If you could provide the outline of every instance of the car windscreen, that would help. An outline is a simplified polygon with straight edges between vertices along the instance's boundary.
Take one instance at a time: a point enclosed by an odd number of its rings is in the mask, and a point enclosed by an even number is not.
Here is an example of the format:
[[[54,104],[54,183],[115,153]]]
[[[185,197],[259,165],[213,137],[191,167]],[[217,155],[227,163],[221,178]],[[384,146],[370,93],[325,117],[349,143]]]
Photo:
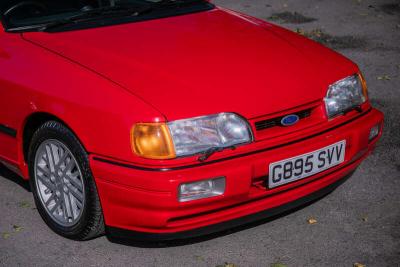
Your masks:
[[[0,7],[1,20],[6,30],[10,32],[43,31],[54,32],[90,28],[146,20],[179,15],[209,10],[215,7],[207,1],[203,0],[56,0],[41,0],[31,1],[9,0],[1,0]]]

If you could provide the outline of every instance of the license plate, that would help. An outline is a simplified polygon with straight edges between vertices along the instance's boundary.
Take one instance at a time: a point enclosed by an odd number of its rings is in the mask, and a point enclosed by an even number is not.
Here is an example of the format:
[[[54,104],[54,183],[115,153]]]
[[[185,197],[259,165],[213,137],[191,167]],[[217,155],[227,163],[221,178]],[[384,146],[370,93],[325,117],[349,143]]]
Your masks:
[[[345,156],[346,141],[344,140],[339,142],[315,151],[277,162],[269,164],[268,188],[273,188],[292,182],[308,177],[338,165],[344,162]]]

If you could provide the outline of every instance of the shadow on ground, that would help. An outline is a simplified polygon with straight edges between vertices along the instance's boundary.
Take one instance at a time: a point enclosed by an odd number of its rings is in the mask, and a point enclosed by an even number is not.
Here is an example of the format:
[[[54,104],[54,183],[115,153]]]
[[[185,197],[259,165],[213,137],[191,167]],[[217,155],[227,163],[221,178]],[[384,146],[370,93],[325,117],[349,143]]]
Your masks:
[[[29,192],[31,192],[30,186],[29,182],[25,180],[21,177],[10,170],[0,163],[0,178],[4,178],[17,184],[23,188],[25,190]]]
[[[137,241],[130,239],[126,239],[116,238],[109,235],[106,236],[109,241],[115,243],[120,244],[125,246],[129,246],[143,248],[158,248],[175,247],[182,246],[204,242],[212,239],[233,234],[237,232],[243,231],[278,219],[286,216],[297,211],[309,206],[330,194],[330,192],[321,197],[289,210],[268,218],[249,223],[226,230],[198,237],[189,238],[170,241],[158,242],[153,242]],[[4,165],[0,164],[0,179],[6,179],[18,185],[28,192],[31,192],[30,185],[28,181],[23,180],[23,178],[6,168]]]

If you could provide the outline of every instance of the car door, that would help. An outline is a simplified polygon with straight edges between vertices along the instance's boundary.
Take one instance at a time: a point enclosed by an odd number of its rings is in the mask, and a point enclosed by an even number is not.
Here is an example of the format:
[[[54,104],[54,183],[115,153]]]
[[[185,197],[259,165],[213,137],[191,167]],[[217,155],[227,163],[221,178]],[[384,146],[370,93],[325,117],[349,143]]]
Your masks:
[[[18,38],[18,36],[11,34],[5,32],[3,27],[0,22],[0,159],[8,163],[17,164],[18,159],[17,146],[17,127],[18,123],[13,119],[16,112],[17,104],[17,99],[15,99],[18,93],[11,91],[14,90],[11,80],[8,77],[10,72],[17,67],[13,61],[12,55],[12,51],[9,49],[14,41],[10,39]],[[14,63],[14,67],[10,65]]]

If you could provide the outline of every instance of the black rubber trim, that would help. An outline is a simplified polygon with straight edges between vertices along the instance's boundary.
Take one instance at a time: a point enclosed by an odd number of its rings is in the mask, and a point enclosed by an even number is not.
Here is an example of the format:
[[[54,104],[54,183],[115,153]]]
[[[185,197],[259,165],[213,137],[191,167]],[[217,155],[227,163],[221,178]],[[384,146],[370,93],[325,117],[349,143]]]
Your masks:
[[[249,156],[255,154],[272,150],[304,141],[308,139],[313,138],[320,135],[338,128],[342,126],[350,123],[358,119],[363,116],[367,115],[372,109],[372,107],[365,112],[341,124],[323,131],[301,139],[296,140],[286,143],[271,147],[257,150],[232,156],[215,160],[208,161],[194,164],[175,167],[163,168],[159,168],[143,167],[130,164],[126,163],[123,163],[115,161],[94,156],[93,160],[118,166],[133,169],[145,171],[149,171],[160,172],[180,170],[203,166],[212,164],[228,160]]]
[[[2,124],[0,124],[0,133],[1,133],[5,134],[14,138],[16,138],[17,134],[17,130],[14,129],[9,127]]]
[[[132,231],[113,227],[106,227],[106,232],[109,237],[118,239],[151,242],[155,242],[177,240],[188,239],[201,236],[204,236],[220,232],[254,222],[274,217],[278,215],[300,207],[310,202],[317,200],[333,191],[348,179],[351,177],[354,172],[352,172],[341,179],[321,189],[306,196],[286,204],[249,215],[228,221],[208,226],[187,231],[163,234],[155,233],[149,233]]]

